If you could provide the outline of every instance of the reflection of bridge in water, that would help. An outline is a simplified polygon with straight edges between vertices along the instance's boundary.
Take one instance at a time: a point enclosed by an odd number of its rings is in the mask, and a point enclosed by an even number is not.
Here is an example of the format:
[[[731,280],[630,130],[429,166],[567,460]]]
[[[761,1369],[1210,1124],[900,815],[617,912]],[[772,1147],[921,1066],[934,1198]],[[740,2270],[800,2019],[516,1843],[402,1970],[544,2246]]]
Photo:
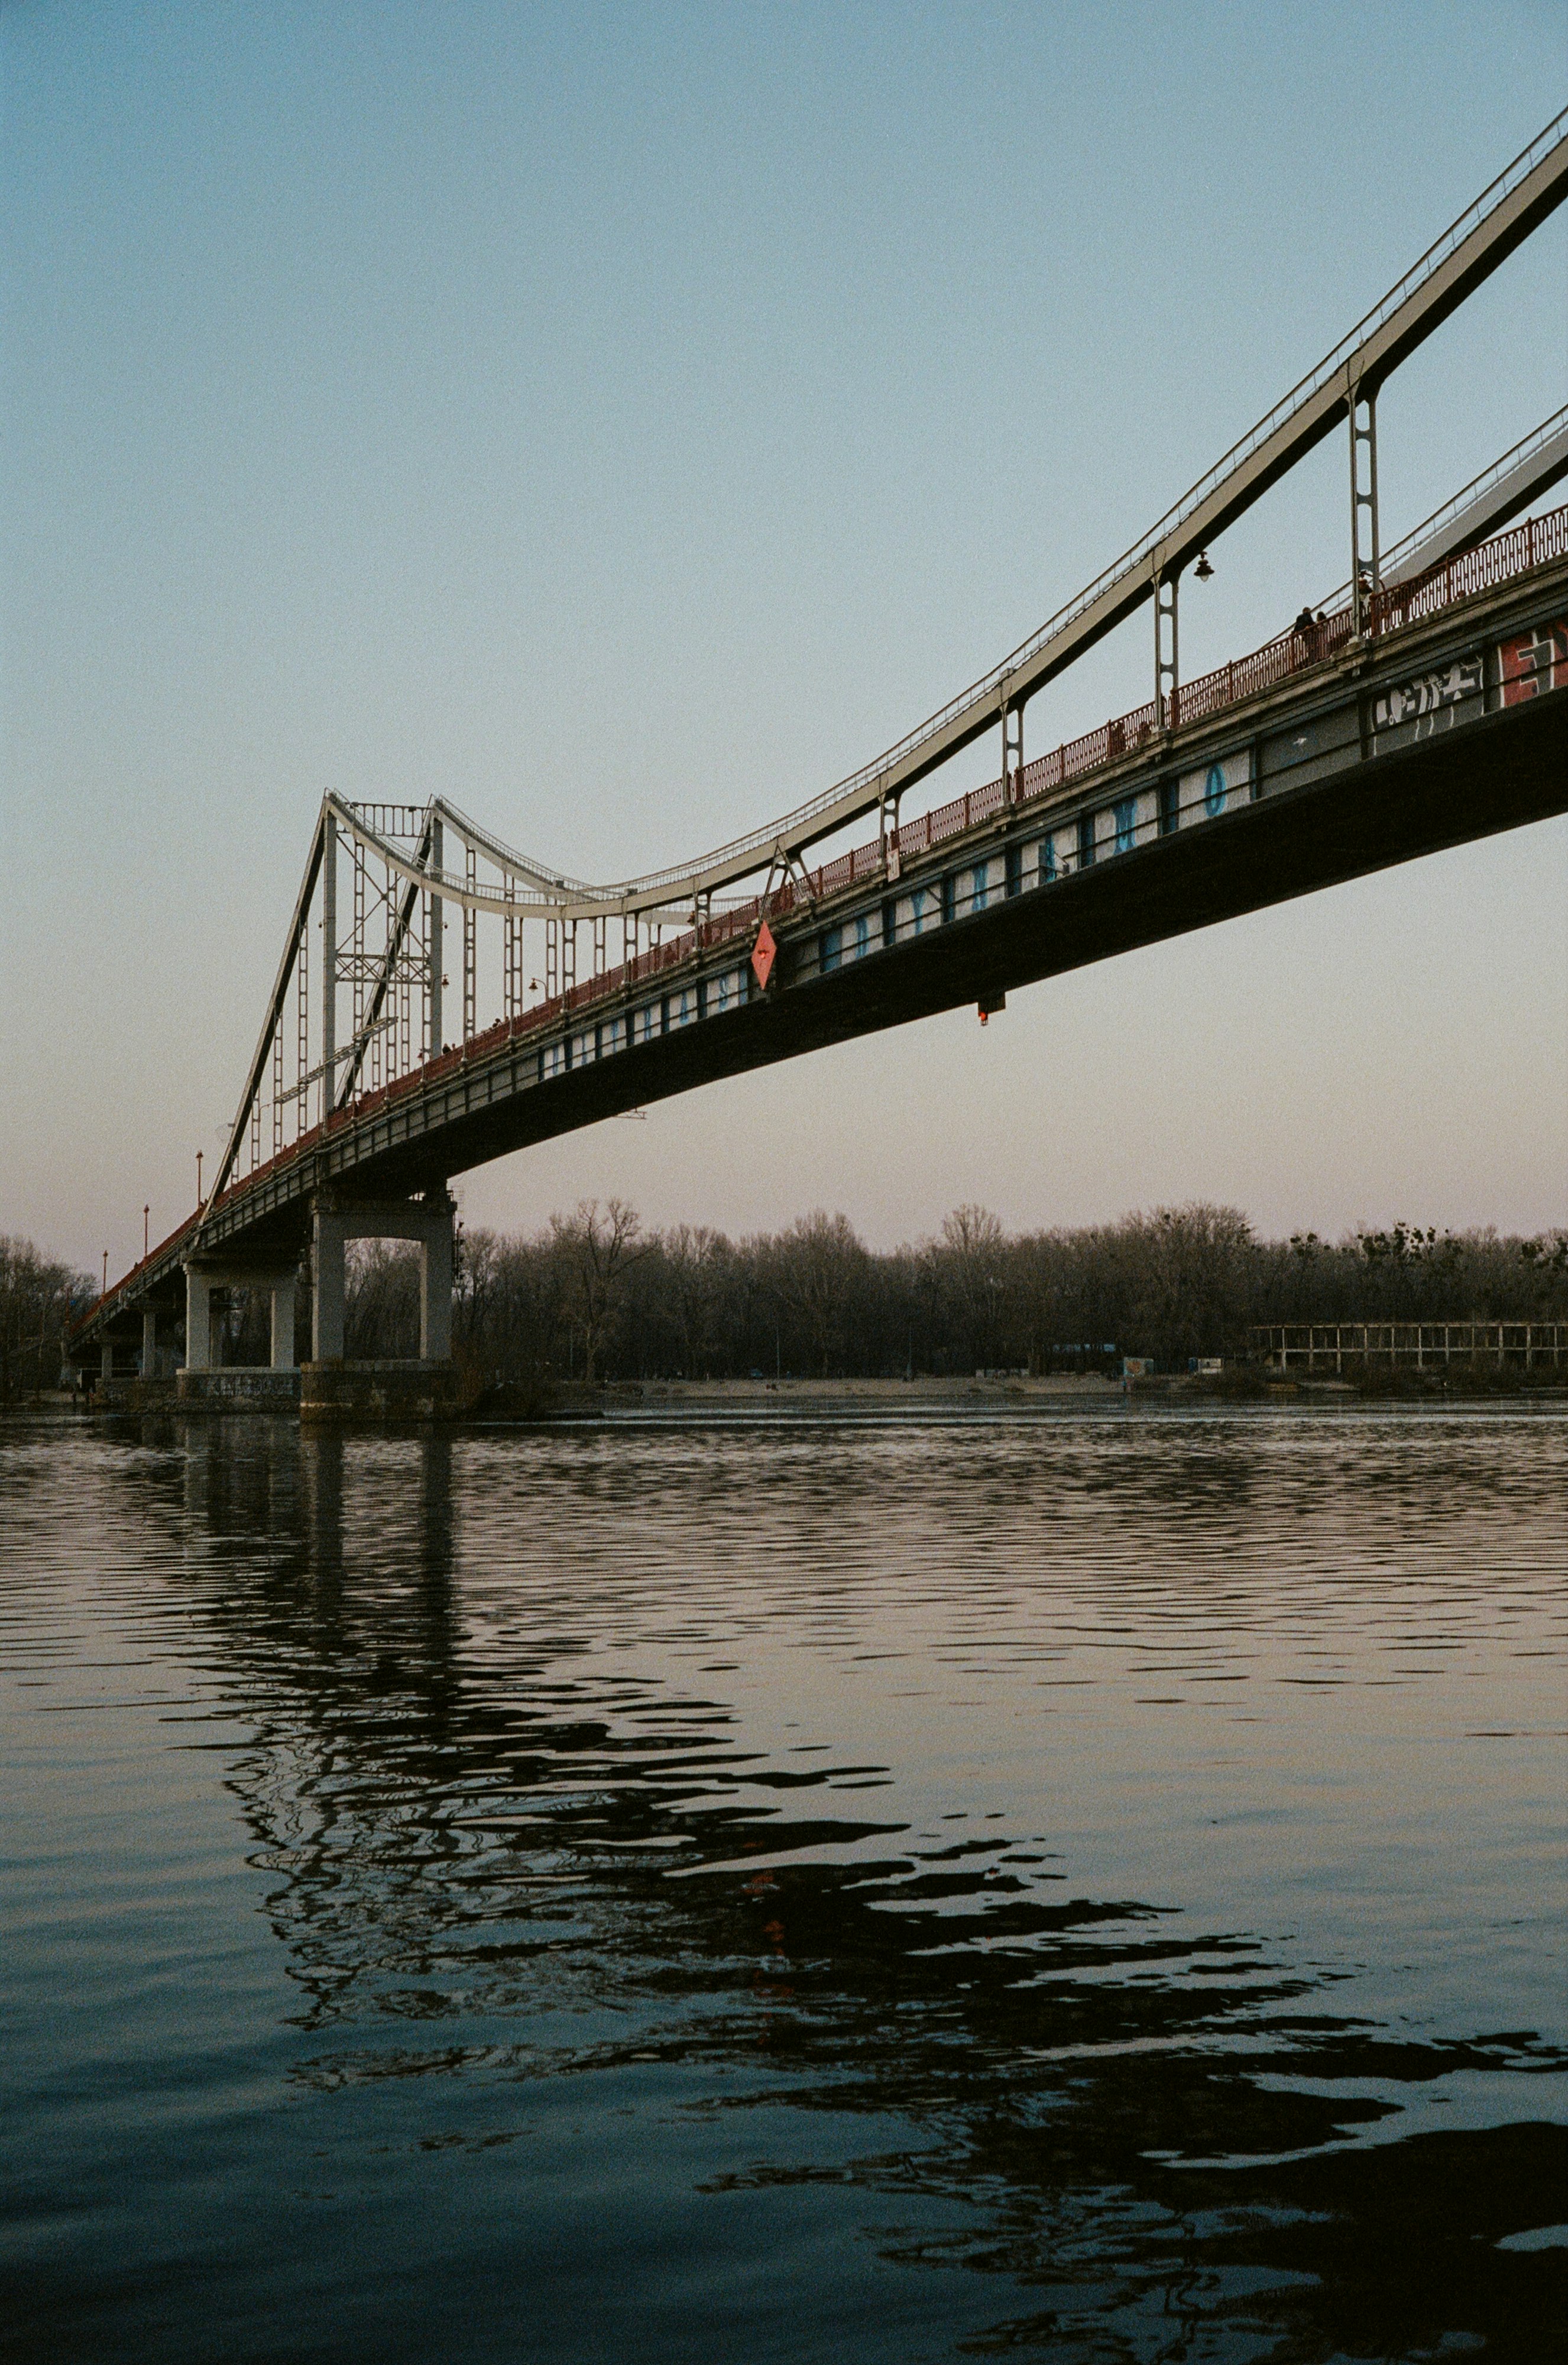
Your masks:
[[[755,1689],[790,1640],[829,1665],[876,1648],[886,1577],[939,1519],[964,1540],[958,1559],[897,1595],[901,1645],[937,1647],[970,1694],[982,1620],[992,1701],[1016,1703],[1075,1634],[1094,1660],[1119,1633],[1139,1664],[1184,1656],[1256,1687],[1345,1659],[1343,1579],[1316,1597],[1303,1575],[1358,1532],[1387,1676],[1411,1627],[1455,1618],[1449,1552],[1482,1566],[1510,1514],[1484,1441],[1446,1464],[1450,1527],[1413,1560],[1404,1465],[1348,1473],[1331,1450],[1259,1457],[1254,1440],[1216,1429],[1197,1456],[1171,1428],[1098,1459],[1110,1425],[1046,1426],[980,1475],[964,1457],[933,1456],[919,1485],[877,1445],[809,1495],[791,1448],[773,1439],[737,1487],[731,1444],[695,1436],[685,1453],[586,1433],[496,1441],[320,1438],[279,1423],[191,1423],[174,1457],[162,1425],[111,1427],[95,1446],[119,1618],[129,1611],[132,1540],[157,1527],[133,1597],[158,1651],[196,1672],[201,1738],[242,1819],[249,1881],[225,1883],[220,1913],[265,1916],[293,1996],[225,2054],[226,2090],[287,2187],[329,2181],[343,2203],[310,2229],[343,2289],[387,2270],[386,2160],[461,2145],[470,2176],[456,2204],[423,2175],[398,2233],[417,2252],[426,2208],[448,2246],[436,2283],[481,2274],[498,2225],[520,2276],[543,2247],[553,2174],[594,2195],[566,2250],[595,2250],[632,2182],[663,2227],[695,2204],[718,2265],[745,2286],[749,2229],[727,2207],[722,2122],[744,2129],[735,2179],[772,2180],[822,2226],[824,2272],[847,2224],[882,2259],[1034,2290],[1041,2351],[1113,2326],[1136,2355],[1260,2325],[1305,2356],[1352,2351],[1373,2306],[1388,2355],[1436,2348],[1440,2329],[1549,2299],[1495,2239],[1544,2214],[1562,2158],[1560,2129],[1457,2125],[1359,2150],[1356,2131],[1451,2080],[1546,2070],[1557,2057],[1530,2040],[1382,2018],[1296,1929],[1333,1825],[1298,1893],[1287,1809],[1261,1846],[1293,1870],[1215,1912],[1182,1905],[1184,1824],[1157,1889],[1129,1881],[1113,1834],[1130,1803],[1114,1751],[1089,1827],[1065,1772],[1070,1733],[1041,1724],[1035,1776],[1005,1821],[931,1811],[982,1805],[968,1766],[943,1758],[927,1794],[909,1707],[909,1766],[874,1765],[832,1724],[777,1731]],[[734,1540],[754,1526],[782,1540],[770,1567],[735,1575]],[[259,2009],[241,1953],[215,1946],[203,1965]],[[553,2328],[573,2302],[543,2273],[530,2302]],[[1055,1473],[1058,1519],[1042,1537],[1036,1477],[1042,1454]],[[631,1555],[618,1503],[625,1485],[646,1512]],[[420,2305],[397,2248],[396,2304]],[[914,2191],[930,2236],[908,2231]],[[1137,2339],[1148,2308],[1161,2346]]]
[[[371,1233],[415,1239],[422,1261],[420,1357],[438,1362],[449,1353],[453,1175],[510,1151],[695,1086],[973,1001],[985,1017],[1013,987],[1568,809],[1568,509],[1498,532],[1568,469],[1568,412],[1559,412],[1392,551],[1381,544],[1376,472],[1376,397],[1389,375],[1568,195],[1568,115],[1559,117],[1336,349],[1123,557],[998,667],[871,764],[789,814],[697,860],[599,888],[522,856],[442,800],[416,809],[324,800],[238,1115],[205,1205],[90,1309],[75,1336],[112,1373],[117,1340],[156,1369],[158,1325],[183,1313],[187,1373],[211,1363],[210,1293],[237,1283],[272,1291],[274,1366],[295,1364],[294,1293],[302,1251],[311,1248],[313,1356],[342,1358],[345,1242]],[[1179,588],[1187,567],[1338,425],[1348,429],[1350,577],[1343,593],[1262,649],[1189,683],[1179,671]],[[1025,758],[1023,718],[1033,696],[1147,601],[1154,611],[1153,696],[1146,705],[1047,755]],[[908,792],[990,729],[1002,737],[998,778],[934,810],[906,817]],[[812,868],[806,855],[874,813],[876,836]],[[460,938],[459,1021],[448,1033],[449,906]]]

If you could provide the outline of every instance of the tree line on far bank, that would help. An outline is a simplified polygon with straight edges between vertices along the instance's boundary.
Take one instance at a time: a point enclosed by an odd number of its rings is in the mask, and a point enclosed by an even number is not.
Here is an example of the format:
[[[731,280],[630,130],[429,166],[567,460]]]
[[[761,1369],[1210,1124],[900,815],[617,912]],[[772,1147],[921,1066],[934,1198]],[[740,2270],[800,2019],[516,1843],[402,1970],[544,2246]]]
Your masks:
[[[458,1355],[485,1380],[955,1375],[998,1370],[1039,1373],[1103,1367],[1127,1353],[1181,1371],[1193,1357],[1247,1354],[1255,1327],[1276,1322],[1568,1319],[1568,1229],[1532,1239],[1396,1226],[1328,1244],[1309,1232],[1282,1242],[1260,1240],[1240,1210],[1200,1203],[1129,1215],[1100,1227],[1007,1234],[993,1213],[973,1205],[954,1209],[933,1239],[880,1252],[868,1249],[844,1214],[807,1214],[781,1231],[739,1239],[691,1225],[647,1232],[624,1202],[587,1200],[528,1237],[477,1230],[462,1236],[454,1335]],[[358,1251],[351,1272],[346,1346],[353,1358],[411,1352],[418,1322],[417,1260],[407,1249],[372,1244]]]
[[[1105,1225],[1007,1234],[994,1215],[974,1205],[954,1209],[933,1239],[881,1252],[868,1249],[844,1214],[810,1213],[780,1231],[735,1240],[701,1226],[644,1231],[634,1209],[614,1200],[587,1200],[530,1236],[478,1230],[460,1234],[454,1343],[463,1363],[486,1381],[935,1374],[1098,1369],[1128,1353],[1179,1371],[1194,1356],[1246,1354],[1256,1327],[1271,1323],[1568,1319],[1568,1228],[1529,1239],[1484,1230],[1453,1234],[1401,1223],[1327,1243],[1309,1231],[1282,1242],[1259,1239],[1241,1211],[1202,1202],[1128,1215]],[[16,1401],[56,1384],[69,1320],[95,1296],[95,1283],[23,1240],[0,1236],[0,1401]],[[351,1253],[345,1343],[350,1358],[398,1357],[418,1352],[417,1252],[394,1243],[367,1243]],[[266,1306],[240,1299],[230,1307],[225,1361],[264,1362]]]
[[[93,1280],[37,1249],[31,1241],[0,1233],[0,1404],[25,1398],[57,1385],[63,1360],[65,1329],[72,1317],[92,1301],[96,1293]]]

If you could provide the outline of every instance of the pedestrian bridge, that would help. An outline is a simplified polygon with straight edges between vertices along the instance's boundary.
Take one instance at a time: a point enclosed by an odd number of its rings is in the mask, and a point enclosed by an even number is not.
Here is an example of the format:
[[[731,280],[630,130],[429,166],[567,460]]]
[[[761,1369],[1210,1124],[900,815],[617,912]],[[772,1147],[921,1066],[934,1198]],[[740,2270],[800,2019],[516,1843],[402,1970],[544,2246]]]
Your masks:
[[[1014,987],[1568,808],[1568,508],[1515,519],[1568,470],[1568,406],[1391,549],[1382,545],[1376,487],[1376,393],[1392,370],[1568,193],[1568,112],[1543,132],[1332,353],[1131,550],[993,672],[847,780],[725,846],[643,879],[599,887],[522,855],[444,800],[414,808],[324,799],[232,1130],[202,1205],[86,1312],[73,1351],[156,1371],[182,1319],[187,1372],[211,1365],[210,1295],[239,1284],[272,1291],[274,1365],[294,1365],[296,1274],[309,1250],[313,1357],[342,1356],[344,1244],[368,1233],[416,1239],[423,1265],[421,1356],[449,1353],[453,1177],[493,1158],[695,1086],[968,1003],[987,1019]],[[1340,593],[1303,610],[1292,630],[1195,681],[1179,671],[1179,589],[1186,568],[1336,424],[1347,434],[1350,577]],[[1070,744],[1026,756],[1023,721],[1033,694],[1144,603],[1154,612],[1151,698]],[[998,732],[1002,757],[991,785],[911,813],[918,786],[988,729]],[[862,844],[810,861],[868,822]]]

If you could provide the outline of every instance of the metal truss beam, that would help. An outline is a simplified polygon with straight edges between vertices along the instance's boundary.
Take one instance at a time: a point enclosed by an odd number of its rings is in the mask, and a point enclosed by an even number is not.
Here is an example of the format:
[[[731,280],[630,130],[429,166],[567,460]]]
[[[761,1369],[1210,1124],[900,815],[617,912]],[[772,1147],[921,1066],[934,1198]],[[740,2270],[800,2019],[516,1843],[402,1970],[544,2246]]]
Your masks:
[[[348,1104],[357,1089],[366,1049],[379,1024],[387,993],[396,981],[420,888],[406,883],[385,953],[380,957],[365,1016],[346,1058],[343,1076],[333,1104],[339,1108]],[[432,842],[431,819],[428,814],[416,848],[416,867],[429,862]]]
[[[796,853],[853,822],[941,765],[1055,678],[1153,596],[1157,581],[1175,574],[1237,521],[1343,420],[1358,389],[1364,401],[1568,196],[1568,109],[1562,110],[1473,203],[1356,327],[1136,544],[1008,658],[868,765],[792,813],[687,864],[586,892],[593,903],[629,913],[665,900],[684,905],[766,867],[779,844]]]
[[[469,909],[511,910],[566,921],[616,913],[684,924],[700,901],[769,866],[780,848],[792,857],[900,795],[1002,720],[1004,734],[1028,700],[1167,585],[1173,588],[1185,566],[1248,510],[1360,405],[1370,406],[1385,381],[1568,196],[1568,109],[1563,109],[1474,201],[1350,333],[1140,539],[1008,657],[868,766],[790,813],[689,862],[612,884],[593,885],[517,853],[443,799],[430,808],[470,847],[526,892],[521,897],[479,888],[441,871],[441,897]],[[334,799],[337,819],[408,878],[415,869],[369,821]],[[1159,681],[1177,678],[1156,656]]]
[[[326,804],[318,819],[284,954],[277,971],[265,1018],[229,1139],[199,1216],[194,1241],[198,1245],[207,1215],[224,1190],[237,1160],[252,1104],[259,1091],[276,1028],[280,1021],[288,985],[299,955],[300,937],[321,869],[326,835]]]
[[[1405,582],[1495,534],[1568,474],[1568,407],[1567,403],[1407,537],[1384,560],[1381,576],[1385,586]]]

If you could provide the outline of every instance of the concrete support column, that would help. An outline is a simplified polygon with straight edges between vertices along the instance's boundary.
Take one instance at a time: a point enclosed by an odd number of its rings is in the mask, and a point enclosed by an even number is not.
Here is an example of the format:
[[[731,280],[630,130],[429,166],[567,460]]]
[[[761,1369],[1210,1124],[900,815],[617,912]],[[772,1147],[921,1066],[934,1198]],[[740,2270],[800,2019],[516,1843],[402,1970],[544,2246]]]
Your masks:
[[[342,1359],[344,1350],[345,1276],[345,1250],[348,1234],[344,1217],[336,1211],[318,1206],[313,1218],[313,1351],[316,1362]]]
[[[453,1202],[444,1196],[430,1203],[429,1220],[420,1237],[420,1360],[447,1362],[452,1352],[452,1306],[454,1277]]]
[[[106,1384],[112,1381],[113,1375],[114,1349],[112,1340],[106,1338],[101,1342],[100,1358],[100,1374],[102,1382]]]
[[[186,1325],[185,1370],[205,1372],[211,1368],[210,1304],[210,1286],[207,1274],[198,1267],[187,1263],[185,1267],[186,1289]]]
[[[271,1289],[271,1365],[274,1370],[293,1369],[296,1360],[295,1340],[296,1278],[292,1273],[274,1280]]]
[[[141,1375],[144,1380],[155,1379],[157,1371],[157,1351],[156,1338],[157,1317],[155,1309],[149,1307],[143,1311],[142,1325]]]

